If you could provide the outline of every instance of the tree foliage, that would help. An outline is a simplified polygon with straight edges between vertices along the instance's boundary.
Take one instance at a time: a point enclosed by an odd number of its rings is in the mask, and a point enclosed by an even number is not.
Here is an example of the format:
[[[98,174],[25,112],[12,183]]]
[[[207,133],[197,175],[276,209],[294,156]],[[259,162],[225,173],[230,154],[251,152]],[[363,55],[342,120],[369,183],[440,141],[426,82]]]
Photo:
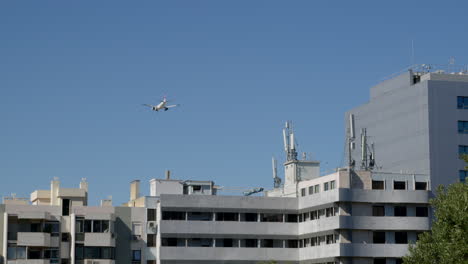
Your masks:
[[[404,257],[404,264],[468,264],[468,185],[464,183],[456,183],[447,187],[439,186],[436,197],[430,201],[435,213],[435,219],[429,232],[422,233],[414,246],[410,246],[408,256]]]

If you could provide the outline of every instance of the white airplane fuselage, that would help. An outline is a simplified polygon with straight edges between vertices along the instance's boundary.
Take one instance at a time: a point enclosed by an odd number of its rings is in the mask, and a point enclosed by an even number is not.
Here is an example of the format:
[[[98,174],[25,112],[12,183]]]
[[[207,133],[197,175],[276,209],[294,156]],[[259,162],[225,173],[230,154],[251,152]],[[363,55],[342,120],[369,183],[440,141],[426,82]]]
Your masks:
[[[160,102],[158,105],[153,107],[153,110],[158,111],[162,109],[166,109],[166,103],[168,103],[164,100],[165,101]]]

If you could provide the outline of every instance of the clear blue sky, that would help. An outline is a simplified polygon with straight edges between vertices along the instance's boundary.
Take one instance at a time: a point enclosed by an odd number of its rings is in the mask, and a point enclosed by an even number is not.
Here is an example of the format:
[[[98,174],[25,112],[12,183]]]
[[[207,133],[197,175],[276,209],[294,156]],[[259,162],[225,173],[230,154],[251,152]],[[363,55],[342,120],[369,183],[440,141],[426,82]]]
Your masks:
[[[468,3],[464,1],[163,1],[24,1],[5,0],[0,3],[0,196],[14,192],[23,197],[36,189],[47,189],[52,177],[59,177],[64,187],[76,187],[83,176],[89,180],[91,203],[96,204],[100,199],[112,194],[116,205],[128,200],[130,180],[142,179],[142,194],[149,194],[148,180],[155,177],[164,177],[164,169],[172,169],[174,178],[213,180],[219,185],[249,187],[271,187],[271,155],[283,161],[281,130],[285,120],[294,120],[300,151],[313,152],[313,157],[321,161],[324,171],[341,165],[344,145],[344,111],[367,101],[369,88],[385,77],[409,65],[411,61],[411,41],[414,40],[416,62],[445,64],[452,55],[458,64],[468,63]],[[156,103],[165,94],[183,106],[164,113],[154,113],[143,107],[141,103]]]

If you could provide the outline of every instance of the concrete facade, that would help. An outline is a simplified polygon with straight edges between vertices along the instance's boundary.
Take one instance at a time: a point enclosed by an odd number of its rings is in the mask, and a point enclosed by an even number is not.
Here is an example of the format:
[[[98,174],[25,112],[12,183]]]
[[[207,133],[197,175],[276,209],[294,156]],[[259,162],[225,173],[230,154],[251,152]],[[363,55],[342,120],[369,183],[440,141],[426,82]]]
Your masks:
[[[375,143],[376,161],[377,170],[431,175],[431,189],[434,190],[440,184],[446,185],[460,181],[460,171],[464,171],[465,164],[459,157],[459,146],[468,146],[468,134],[458,132],[457,125],[459,121],[468,121],[468,109],[457,107],[458,97],[468,97],[468,74],[464,72],[453,74],[440,71],[432,72],[427,67],[427,70],[411,70],[396,77],[385,81],[371,88],[369,102],[353,109],[346,113],[346,133],[349,133],[350,125],[348,119],[350,114],[354,115],[355,123],[355,132],[358,136],[362,128],[366,128],[371,142]],[[352,153],[352,157],[356,162],[357,169],[361,160],[359,147],[362,139],[356,137],[356,148]]]

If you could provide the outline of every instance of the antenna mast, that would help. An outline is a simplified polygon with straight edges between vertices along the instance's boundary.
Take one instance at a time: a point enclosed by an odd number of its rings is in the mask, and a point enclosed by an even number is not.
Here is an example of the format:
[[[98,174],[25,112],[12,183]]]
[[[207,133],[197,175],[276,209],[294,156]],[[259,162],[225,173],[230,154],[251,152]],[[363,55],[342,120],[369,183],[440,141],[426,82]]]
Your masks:
[[[297,155],[294,138],[294,132],[292,127],[292,123],[291,121],[287,121],[283,130],[283,135],[284,147],[287,157],[287,161],[292,161],[297,160]]]
[[[367,150],[367,133],[366,128],[362,128],[361,133],[361,169],[366,170],[368,169],[368,165]]]
[[[355,160],[352,157],[352,150],[354,150],[355,142],[354,143],[355,137],[354,117],[353,113],[352,115],[351,113],[349,116],[349,121],[348,140],[348,164],[349,168],[354,168],[355,164]]]
[[[279,188],[281,184],[281,177],[280,179],[277,175],[277,162],[275,158],[273,156],[272,159],[272,164],[273,174],[274,184],[274,188]]]

